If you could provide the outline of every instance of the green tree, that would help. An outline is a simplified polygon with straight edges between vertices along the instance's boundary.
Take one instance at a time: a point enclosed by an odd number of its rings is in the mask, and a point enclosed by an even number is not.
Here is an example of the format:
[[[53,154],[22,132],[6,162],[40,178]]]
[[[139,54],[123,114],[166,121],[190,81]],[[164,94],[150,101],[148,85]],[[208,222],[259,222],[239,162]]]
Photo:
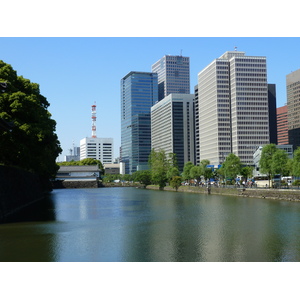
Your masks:
[[[189,180],[193,178],[196,178],[192,176],[191,177],[190,171],[192,167],[193,169],[194,165],[192,162],[189,161],[185,163],[184,166],[182,175],[182,179],[185,180]]]
[[[272,160],[271,165],[273,174],[280,174],[281,176],[288,175],[289,172],[288,167],[288,155],[285,151],[281,149],[277,149],[277,150],[272,157]],[[281,185],[281,180],[280,183]]]
[[[136,171],[133,175],[133,179],[135,182],[139,182],[144,185],[146,186],[151,184],[151,171],[149,170],[142,170],[140,171]]]
[[[272,163],[272,158],[273,156],[278,150],[275,144],[267,144],[269,145],[265,145],[262,149],[261,156],[259,163],[261,173],[263,173],[267,175],[269,180],[269,186],[274,174],[274,171]]]
[[[197,180],[197,186],[199,186],[200,180],[201,182],[202,170],[200,166],[193,166],[190,170],[190,178],[192,178]]]
[[[179,171],[177,167],[170,167],[167,172],[167,176],[170,181],[173,177],[181,175],[179,173]]]
[[[105,170],[104,172],[104,167],[100,160],[97,160],[93,158],[86,158],[81,160],[80,160],[78,164],[79,165],[98,165],[98,167],[100,170],[101,174],[104,174]]]
[[[7,122],[12,123],[14,127],[9,131],[0,132],[0,145],[5,145],[5,147],[0,147],[0,163],[6,165],[17,166],[26,170],[34,172],[45,178],[50,178],[55,176],[58,169],[56,162],[56,158],[62,150],[57,135],[55,134],[56,126],[56,122],[52,119],[48,108],[50,104],[40,93],[39,84],[30,82],[29,80],[17,75],[17,72],[9,65],[0,60],[0,82],[4,82],[8,85],[4,92],[0,90],[0,117]]]
[[[151,171],[151,179],[153,183],[159,185],[159,188],[162,189],[165,187],[168,180],[167,173],[170,167],[170,162],[167,158],[166,154],[164,150],[154,151],[156,150],[152,149],[149,158],[149,163]]]
[[[174,187],[177,193],[179,187],[181,186],[181,182],[182,180],[181,176],[173,176],[170,182],[170,185],[173,189]]]
[[[122,176],[122,180],[123,180],[127,182],[133,181],[133,175],[131,174],[125,174]]]
[[[295,176],[299,177],[300,175],[300,147],[298,147],[295,151],[294,149],[294,153],[291,166],[291,171],[293,176]]]
[[[252,177],[253,171],[254,168],[251,166],[244,166],[246,167],[242,167],[240,173],[244,178],[247,183],[248,178]]]
[[[231,179],[235,179],[240,172],[241,170],[241,163],[240,158],[233,153],[230,153],[226,158],[224,164],[223,162],[221,169],[220,167],[221,173],[223,173],[225,177],[225,181],[229,176]]]
[[[213,173],[212,169],[206,166],[210,165],[210,161],[206,159],[200,162],[200,166],[201,174],[204,178],[206,180],[212,177]]]

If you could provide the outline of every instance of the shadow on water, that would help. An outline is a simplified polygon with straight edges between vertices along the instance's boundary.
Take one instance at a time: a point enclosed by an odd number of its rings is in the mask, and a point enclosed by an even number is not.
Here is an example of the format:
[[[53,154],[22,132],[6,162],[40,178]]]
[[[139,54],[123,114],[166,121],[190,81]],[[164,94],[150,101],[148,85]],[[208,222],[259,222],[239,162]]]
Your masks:
[[[52,196],[49,192],[49,194],[47,194],[41,199],[27,206],[20,209],[6,217],[2,222],[2,224],[5,223],[28,222],[34,222],[53,221],[55,220],[54,205],[53,198],[52,200]]]

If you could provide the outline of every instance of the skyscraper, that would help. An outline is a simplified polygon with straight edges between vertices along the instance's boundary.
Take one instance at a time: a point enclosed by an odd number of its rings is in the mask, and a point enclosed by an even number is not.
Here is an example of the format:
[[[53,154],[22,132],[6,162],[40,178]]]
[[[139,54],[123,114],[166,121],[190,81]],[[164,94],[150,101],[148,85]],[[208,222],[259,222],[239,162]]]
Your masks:
[[[151,123],[150,116],[151,108],[158,100],[158,89],[157,74],[149,72],[136,72],[132,71],[121,79],[121,156],[120,160],[125,163],[125,174],[131,174],[136,171],[146,169],[148,168],[148,160],[151,149]]]
[[[289,144],[293,145],[294,150],[300,146],[300,107],[299,103],[300,99],[300,69],[299,69],[291,73],[286,76],[287,98],[287,106],[288,128]]]
[[[152,65],[152,72],[158,73],[158,100],[160,100],[172,93],[186,94],[190,94],[190,62],[189,57],[184,57],[180,55],[178,56],[166,55]]]
[[[233,51],[228,51],[212,62],[198,74],[199,146],[196,150],[201,160],[208,159],[211,163],[216,165],[221,164],[229,153],[233,153],[240,157],[242,163],[252,163],[254,150],[260,145],[269,144],[269,124],[268,91],[266,63],[266,58],[261,56],[246,56],[245,52]]]
[[[277,108],[277,123],[278,141],[278,145],[286,145],[289,143],[288,138],[288,129],[287,110],[287,105],[280,107]]]
[[[152,148],[157,151],[163,150],[167,153],[175,153],[177,159],[179,170],[182,171],[185,163],[189,161],[194,162],[194,94],[171,94],[166,97],[154,105],[151,109],[151,140]]]
[[[269,142],[277,145],[278,144],[277,127],[277,118],[274,116],[277,116],[276,94],[276,85],[274,84],[268,84],[268,99],[269,119]]]

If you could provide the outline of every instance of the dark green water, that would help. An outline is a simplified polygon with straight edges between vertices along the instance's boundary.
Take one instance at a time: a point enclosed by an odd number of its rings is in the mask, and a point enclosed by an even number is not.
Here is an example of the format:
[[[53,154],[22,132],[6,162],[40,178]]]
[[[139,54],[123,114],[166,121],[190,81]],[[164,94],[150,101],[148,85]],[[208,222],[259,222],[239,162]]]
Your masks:
[[[300,203],[247,198],[155,191],[131,188],[104,188],[100,189],[76,189],[54,190],[45,201],[32,207],[16,219],[0,226],[0,261],[54,261],[121,262],[125,261],[134,262],[200,261],[205,262],[253,262],[300,261]]]

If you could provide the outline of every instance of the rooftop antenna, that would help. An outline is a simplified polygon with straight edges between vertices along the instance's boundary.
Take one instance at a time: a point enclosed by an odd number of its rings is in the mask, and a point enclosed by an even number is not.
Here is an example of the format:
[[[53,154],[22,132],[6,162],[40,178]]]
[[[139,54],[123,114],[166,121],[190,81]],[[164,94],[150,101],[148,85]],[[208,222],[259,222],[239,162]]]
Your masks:
[[[181,48],[180,56],[182,56],[182,50]]]
[[[235,46],[234,49],[234,51],[237,51],[237,46]]]
[[[96,103],[95,101],[93,106],[92,104],[92,138],[96,138],[97,137],[96,132]]]

